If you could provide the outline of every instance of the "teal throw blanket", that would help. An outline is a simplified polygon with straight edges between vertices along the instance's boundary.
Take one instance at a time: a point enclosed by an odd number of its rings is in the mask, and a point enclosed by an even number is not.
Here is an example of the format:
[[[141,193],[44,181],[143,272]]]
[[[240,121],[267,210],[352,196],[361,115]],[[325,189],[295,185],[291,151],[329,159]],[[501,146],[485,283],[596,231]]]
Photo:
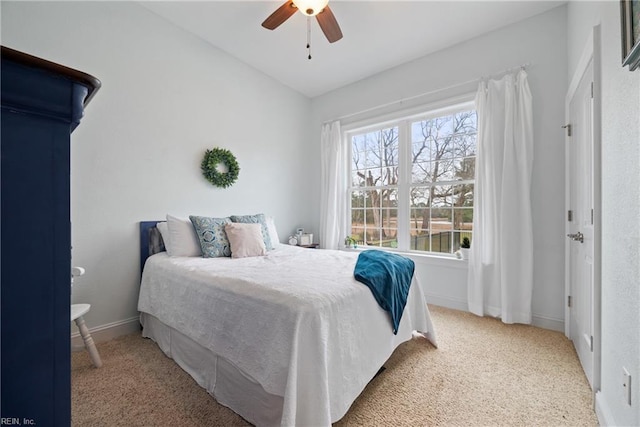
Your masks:
[[[355,279],[369,287],[375,299],[381,308],[389,312],[391,317],[393,333],[397,334],[398,327],[404,310],[415,267],[414,262],[410,259],[403,256],[379,250],[367,250],[360,253],[354,271]]]

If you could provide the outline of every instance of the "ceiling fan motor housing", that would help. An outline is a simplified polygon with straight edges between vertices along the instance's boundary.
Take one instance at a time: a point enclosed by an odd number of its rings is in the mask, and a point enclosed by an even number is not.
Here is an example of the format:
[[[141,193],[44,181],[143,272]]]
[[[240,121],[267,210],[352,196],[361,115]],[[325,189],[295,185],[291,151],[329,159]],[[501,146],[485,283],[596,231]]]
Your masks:
[[[308,16],[314,16],[321,12],[327,5],[329,0],[292,0],[293,4],[298,8],[298,10]]]
[[[315,16],[322,31],[330,43],[334,43],[343,37],[342,32],[335,17],[328,4],[329,0],[288,0],[262,22],[262,26],[270,30],[274,30],[292,16],[297,10],[309,17]]]

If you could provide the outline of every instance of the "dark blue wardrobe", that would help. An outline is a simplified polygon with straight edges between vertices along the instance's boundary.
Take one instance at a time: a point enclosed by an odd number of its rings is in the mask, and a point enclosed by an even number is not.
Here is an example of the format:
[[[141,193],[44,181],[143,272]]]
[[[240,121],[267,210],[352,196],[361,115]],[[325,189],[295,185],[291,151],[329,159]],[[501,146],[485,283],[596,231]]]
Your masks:
[[[80,122],[85,107],[100,86],[100,82],[90,75],[7,48],[1,47],[1,82],[1,226],[0,230],[1,244],[1,349],[1,416],[4,424],[51,426],[69,426],[71,421],[70,388],[70,295],[71,251],[70,196],[70,135]]]

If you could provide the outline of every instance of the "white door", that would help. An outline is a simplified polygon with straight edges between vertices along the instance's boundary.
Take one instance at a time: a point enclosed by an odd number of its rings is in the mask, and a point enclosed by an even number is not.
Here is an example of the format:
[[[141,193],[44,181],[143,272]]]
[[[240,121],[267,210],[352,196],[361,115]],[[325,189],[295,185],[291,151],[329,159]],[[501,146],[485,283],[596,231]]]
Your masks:
[[[567,219],[568,256],[567,263],[569,286],[569,337],[573,342],[588,381],[593,389],[594,349],[594,190],[594,144],[593,61],[589,61],[575,91],[569,101],[569,117],[567,161],[568,170],[567,179],[568,198]]]

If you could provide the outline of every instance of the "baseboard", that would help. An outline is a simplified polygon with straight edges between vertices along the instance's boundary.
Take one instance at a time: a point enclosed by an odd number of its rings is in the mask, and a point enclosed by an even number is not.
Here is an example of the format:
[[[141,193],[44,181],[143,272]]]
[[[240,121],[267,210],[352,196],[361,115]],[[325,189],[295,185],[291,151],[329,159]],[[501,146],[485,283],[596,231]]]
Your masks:
[[[432,304],[438,306],[463,311],[468,311],[468,304],[466,300],[461,300],[444,296],[426,293],[425,296],[428,304]]]
[[[468,305],[467,301],[439,295],[431,294],[425,294],[427,302],[434,305],[458,310],[468,312]],[[532,315],[532,325],[541,328],[555,331],[564,332],[564,320],[542,316]]]
[[[546,317],[544,316],[538,316],[534,314],[532,317],[532,325],[538,327],[545,329],[552,330],[564,333],[564,320]]]
[[[124,335],[140,330],[139,315],[131,318],[95,327],[88,329],[95,343],[105,342],[118,337]],[[78,331],[71,335],[72,351],[80,350],[84,349],[84,343]]]
[[[612,414],[605,400],[602,396],[602,391],[597,391],[595,397],[595,410],[598,420],[600,426],[615,426],[616,424]]]

